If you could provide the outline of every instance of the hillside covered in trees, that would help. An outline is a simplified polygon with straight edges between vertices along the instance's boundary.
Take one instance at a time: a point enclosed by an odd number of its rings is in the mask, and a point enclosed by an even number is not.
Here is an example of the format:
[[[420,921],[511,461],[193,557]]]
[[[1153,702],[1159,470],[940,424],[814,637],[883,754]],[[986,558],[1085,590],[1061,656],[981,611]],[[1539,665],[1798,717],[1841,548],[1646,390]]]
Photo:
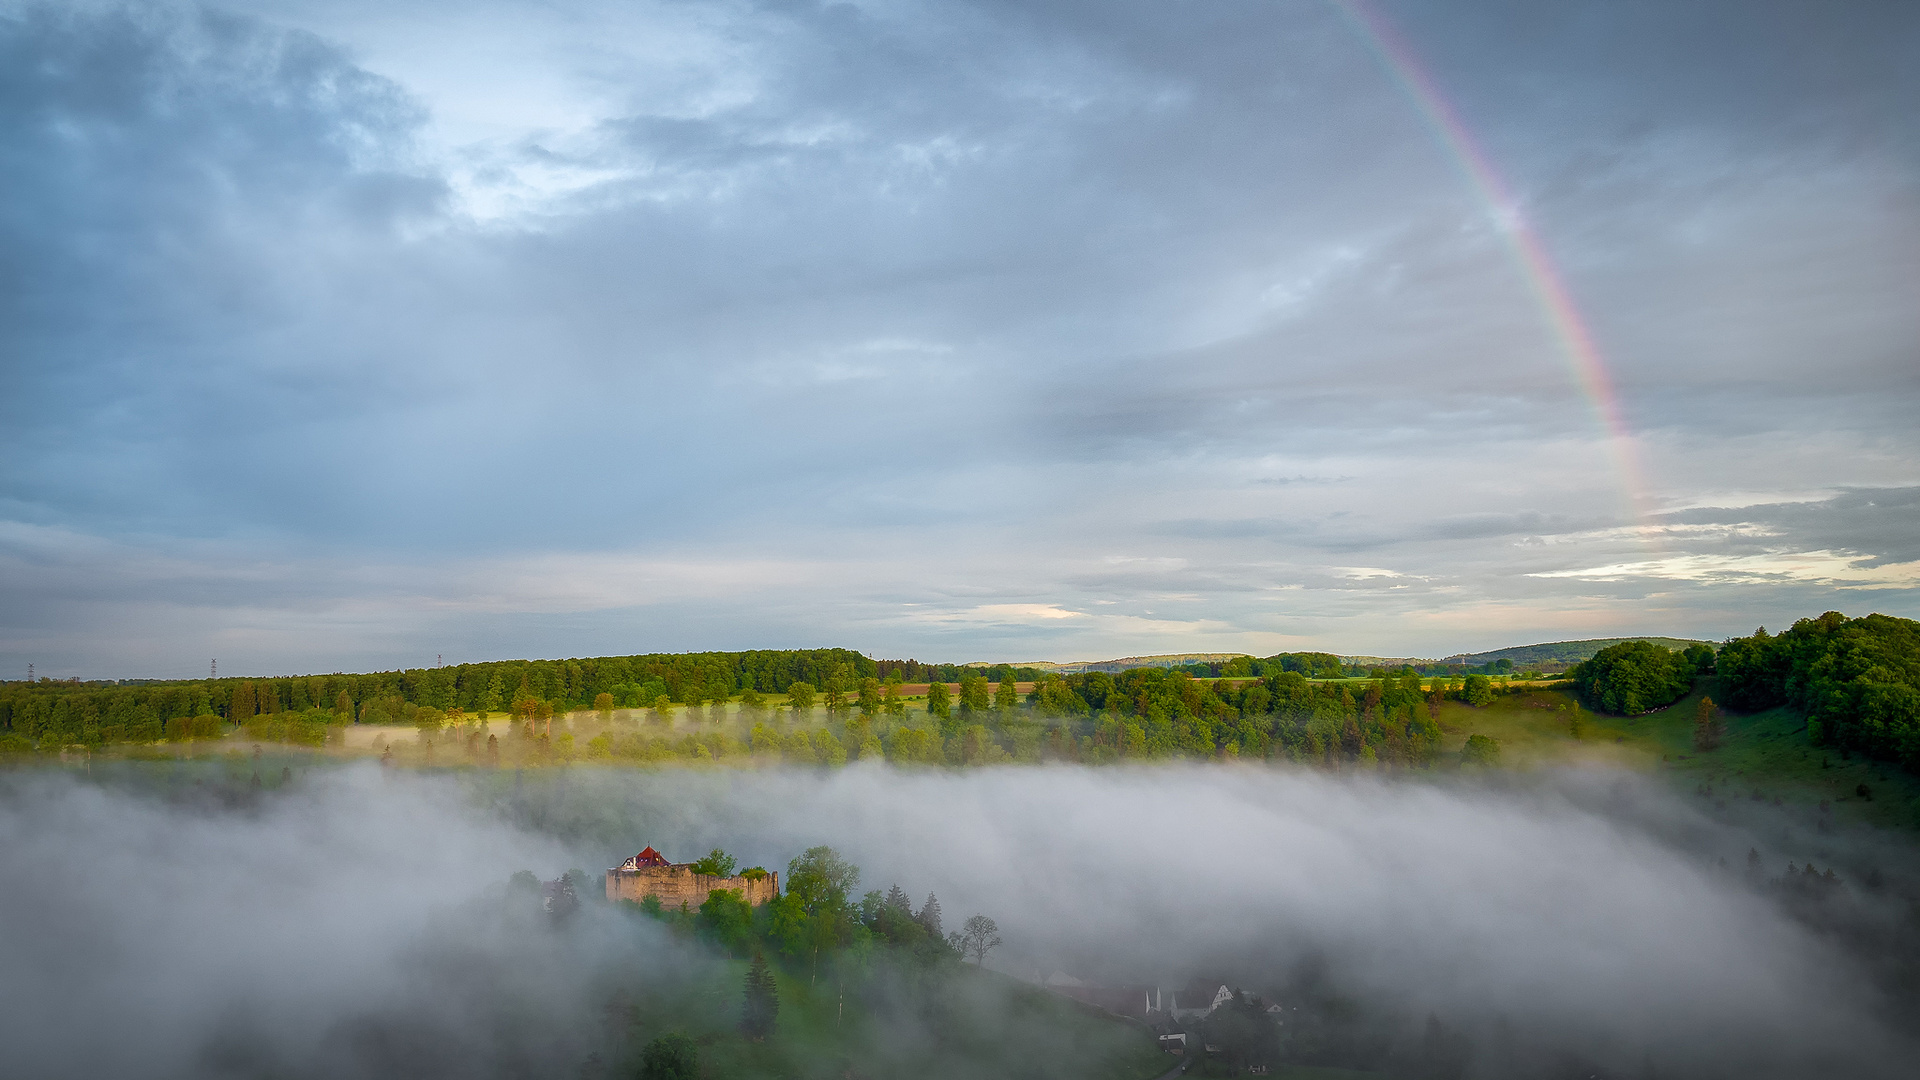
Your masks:
[[[1806,715],[1810,740],[1920,770],[1920,622],[1877,614],[1851,619],[1838,612],[1828,612],[1816,618],[1802,619],[1776,637],[1762,628],[1749,637],[1732,639],[1720,651],[1716,666],[1727,704],[1746,711],[1785,705]]]
[[[1609,638],[1554,642],[1505,648],[1478,653],[1460,654],[1446,658],[1442,663],[1468,665],[1485,665],[1505,659],[1517,666],[1548,664],[1576,664],[1589,659],[1606,649],[1629,643],[1646,643],[1673,651],[1684,651],[1694,646],[1709,644],[1701,641],[1663,637],[1636,637],[1632,638]]]

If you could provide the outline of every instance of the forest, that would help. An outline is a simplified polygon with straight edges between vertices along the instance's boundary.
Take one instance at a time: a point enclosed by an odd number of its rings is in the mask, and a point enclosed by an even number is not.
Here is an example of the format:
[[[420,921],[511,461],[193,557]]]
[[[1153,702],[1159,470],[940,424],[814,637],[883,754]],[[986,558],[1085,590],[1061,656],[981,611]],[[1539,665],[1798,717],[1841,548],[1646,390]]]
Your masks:
[[[1485,706],[1510,686],[1485,676],[1427,680],[1413,673],[1363,682],[1314,682],[1287,670],[1260,679],[1203,681],[1176,670],[1140,667],[1117,674],[1043,675],[1024,692],[1009,678],[992,684],[982,675],[963,675],[955,694],[942,683],[930,684],[925,702],[905,699],[899,683],[866,677],[846,693],[821,694],[822,709],[802,685],[783,703],[745,692],[738,703],[622,711],[609,707],[566,716],[516,718],[501,730],[467,719],[450,729],[390,744],[385,753],[400,763],[536,766],[579,760],[648,764],[678,761],[837,766],[865,759],[915,766],[1061,761],[1090,763],[1185,758],[1278,760],[1419,768],[1462,757],[1443,753],[1437,713],[1442,700]],[[1497,759],[1497,744],[1470,740],[1468,759],[1484,764]]]
[[[1784,705],[1804,714],[1811,742],[1920,770],[1920,622],[1877,614],[1852,619],[1836,611],[1800,620],[1780,635],[1769,635],[1763,626],[1749,637],[1731,639],[1720,651],[1716,669],[1728,705],[1743,710],[1759,710]]]
[[[857,694],[866,715],[877,711],[879,686],[919,682],[968,686],[1030,681],[1055,686],[1060,678],[1035,669],[921,663],[915,660],[875,660],[848,649],[814,649],[645,655],[561,660],[515,660],[374,673],[168,681],[83,682],[46,679],[0,683],[0,749],[13,751],[213,737],[246,725],[271,731],[273,739],[320,746],[332,725],[422,724],[441,725],[460,716],[507,712],[526,720],[589,710],[688,709],[738,699],[750,711],[766,696],[799,691],[793,702],[807,712],[817,692],[831,717],[852,708]],[[1337,657],[1321,653],[1290,653],[1236,664],[1231,675],[1268,680],[1290,671],[1308,678],[1339,678],[1346,673]],[[1092,694],[1071,711],[1100,711],[1112,676],[1068,676],[1066,685]],[[1054,689],[1041,712],[1059,716],[1069,700]],[[957,709],[963,716],[986,711],[987,701],[968,698]],[[1204,704],[1189,694],[1175,696],[1196,718]]]

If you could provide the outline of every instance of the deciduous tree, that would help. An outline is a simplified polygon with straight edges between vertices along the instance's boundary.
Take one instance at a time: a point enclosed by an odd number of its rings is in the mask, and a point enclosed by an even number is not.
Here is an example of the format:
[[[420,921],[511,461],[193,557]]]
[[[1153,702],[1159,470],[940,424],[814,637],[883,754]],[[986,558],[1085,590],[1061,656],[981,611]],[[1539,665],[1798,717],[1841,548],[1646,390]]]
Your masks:
[[[810,915],[836,911],[845,905],[847,897],[858,884],[860,871],[829,846],[817,846],[790,860],[785,894],[798,901],[804,911]]]
[[[1723,738],[1724,726],[1720,716],[1720,711],[1710,696],[1703,696],[1696,709],[1693,741],[1696,749],[1702,751],[1712,751],[1720,746]]]
[[[960,931],[953,935],[949,942],[963,958],[972,957],[977,964],[983,964],[984,957],[991,949],[1003,943],[996,925],[991,918],[977,914],[968,918]]]
[[[691,864],[691,868],[694,873],[718,877],[732,877],[738,864],[736,858],[716,847],[710,853]]]
[[[796,714],[796,719],[802,718],[813,709],[815,698],[815,688],[809,683],[797,681],[789,685],[787,692],[791,704]]]
[[[713,889],[700,907],[696,917],[696,928],[699,933],[721,946],[730,959],[736,949],[744,947],[751,939],[753,908],[745,899],[743,890]]]
[[[1011,675],[1004,675],[996,687],[994,697],[994,708],[1004,715],[1010,715],[1018,706],[1018,696],[1017,685]]]

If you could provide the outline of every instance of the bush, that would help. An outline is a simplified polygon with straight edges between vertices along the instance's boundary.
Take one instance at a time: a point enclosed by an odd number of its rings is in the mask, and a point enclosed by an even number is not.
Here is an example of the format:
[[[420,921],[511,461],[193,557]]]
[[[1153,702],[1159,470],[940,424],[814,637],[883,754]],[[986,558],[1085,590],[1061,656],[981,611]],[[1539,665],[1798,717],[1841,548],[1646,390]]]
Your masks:
[[[725,878],[733,876],[737,863],[736,858],[717,848],[691,864],[692,871],[697,874]]]
[[[1499,741],[1487,736],[1476,734],[1470,736],[1462,750],[1462,763],[1473,765],[1493,766],[1498,764],[1500,749]]]
[[[165,726],[166,738],[173,741],[183,741],[198,739],[216,738],[220,736],[223,722],[219,716],[212,714],[202,714],[194,717],[176,717],[168,720]]]
[[[672,1033],[652,1039],[644,1048],[642,1068],[640,1074],[641,1080],[699,1080],[698,1046],[684,1034]]]
[[[1569,677],[1583,698],[1597,710],[1624,715],[1636,715],[1668,705],[1691,691],[1694,667],[1683,655],[1648,642],[1624,642],[1602,650],[1569,672]]]

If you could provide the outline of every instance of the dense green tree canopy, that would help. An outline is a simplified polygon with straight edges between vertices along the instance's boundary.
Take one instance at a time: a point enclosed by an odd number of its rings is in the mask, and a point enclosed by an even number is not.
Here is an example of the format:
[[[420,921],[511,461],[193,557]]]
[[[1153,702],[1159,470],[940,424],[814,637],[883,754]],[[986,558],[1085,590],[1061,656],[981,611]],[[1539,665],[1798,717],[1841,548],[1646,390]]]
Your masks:
[[[1769,636],[1763,627],[1750,637],[1728,641],[1716,660],[1727,703],[1747,710],[1786,705],[1805,712],[1814,741],[1858,751],[1920,770],[1920,622],[1877,614],[1851,619],[1835,611],[1813,619],[1802,619],[1778,636]]]
[[[843,907],[859,879],[859,869],[828,846],[815,846],[793,859],[789,864],[785,887],[787,895],[797,900],[809,916]]]
[[[1567,673],[1584,699],[1597,710],[1624,715],[1635,715],[1665,706],[1685,695],[1691,690],[1695,665],[1684,655],[1645,641],[1631,641],[1608,647]]]

